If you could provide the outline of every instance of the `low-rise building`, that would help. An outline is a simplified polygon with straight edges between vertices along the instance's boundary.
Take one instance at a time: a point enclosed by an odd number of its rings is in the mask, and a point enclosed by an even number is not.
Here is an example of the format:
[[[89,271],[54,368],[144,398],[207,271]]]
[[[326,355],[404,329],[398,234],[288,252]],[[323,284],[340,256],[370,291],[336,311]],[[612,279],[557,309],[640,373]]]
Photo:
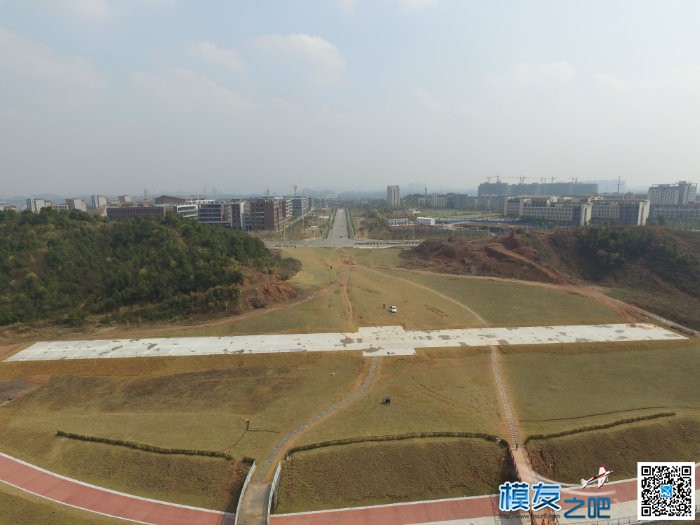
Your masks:
[[[68,209],[76,209],[82,211],[87,211],[87,204],[85,200],[81,198],[71,198],[69,199],[65,199],[65,205],[67,205]]]
[[[181,205],[188,204],[192,200],[185,197],[180,197],[164,195],[155,198],[155,205]]]
[[[38,214],[43,208],[51,206],[51,201],[47,201],[43,199],[37,198],[27,198],[26,201],[26,208],[34,213]]]
[[[199,210],[198,221],[208,224],[219,225],[239,231],[245,231],[250,229],[248,217],[249,211],[247,201],[236,200],[234,201],[200,202],[198,205]]]
[[[272,197],[256,198],[250,202],[250,221],[252,230],[277,230],[281,228],[285,222],[286,206],[283,199]]]
[[[577,200],[569,198],[530,196],[528,197],[511,197],[507,199],[505,214],[506,216],[553,222],[571,226],[583,226],[590,223],[592,210],[592,204],[585,199]]]
[[[194,220],[198,219],[198,206],[195,204],[183,204],[179,205],[173,205],[172,207],[178,215],[184,218],[194,219]]]
[[[158,206],[122,206],[118,207],[107,207],[107,217],[111,220],[125,220],[140,217],[162,217],[166,215],[166,207]]]
[[[651,206],[650,217],[663,217],[667,219],[683,221],[693,221],[700,220],[700,202],[695,202],[684,205],[666,205],[652,204]]]
[[[591,201],[592,205],[591,220],[594,223],[621,224],[622,225],[645,225],[650,213],[650,204],[648,200],[635,200],[628,198],[624,199],[614,199],[596,198]]]
[[[310,210],[309,197],[296,196],[290,199],[292,206],[292,216],[298,216],[306,214]]]

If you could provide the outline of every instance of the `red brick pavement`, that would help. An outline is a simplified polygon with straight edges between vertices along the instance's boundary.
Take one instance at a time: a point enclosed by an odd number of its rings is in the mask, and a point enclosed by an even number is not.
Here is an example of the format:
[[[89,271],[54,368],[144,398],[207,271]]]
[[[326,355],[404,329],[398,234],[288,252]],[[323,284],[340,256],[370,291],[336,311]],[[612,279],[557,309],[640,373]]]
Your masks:
[[[233,523],[233,514],[186,506],[129,495],[94,486],[75,480],[54,474],[7,455],[0,453],[0,481],[34,494],[57,502],[104,515],[150,524],[187,525],[213,525]]]

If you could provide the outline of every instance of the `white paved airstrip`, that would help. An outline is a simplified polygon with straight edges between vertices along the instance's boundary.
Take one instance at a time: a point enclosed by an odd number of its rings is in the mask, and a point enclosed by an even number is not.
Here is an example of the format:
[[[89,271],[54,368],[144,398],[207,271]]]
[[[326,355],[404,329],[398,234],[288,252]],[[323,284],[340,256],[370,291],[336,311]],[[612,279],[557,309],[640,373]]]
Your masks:
[[[685,339],[680,335],[651,324],[632,324],[573,325],[559,326],[483,328],[407,331],[398,326],[364,327],[355,332],[331,333],[291,334],[172,338],[66,341],[39,342],[9,357],[6,361],[22,361],[203,355],[222,355],[291,352],[343,351],[362,351],[365,356],[414,355],[417,348],[502,345],[520,345],[591,342],[606,342]]]

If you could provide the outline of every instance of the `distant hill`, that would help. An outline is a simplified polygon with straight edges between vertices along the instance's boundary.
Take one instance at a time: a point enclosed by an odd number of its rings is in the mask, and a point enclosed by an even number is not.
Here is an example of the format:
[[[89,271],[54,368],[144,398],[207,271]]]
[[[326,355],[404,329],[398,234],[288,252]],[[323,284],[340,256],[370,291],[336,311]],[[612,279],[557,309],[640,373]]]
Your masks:
[[[429,240],[404,253],[407,265],[442,272],[492,276],[559,283],[591,283],[603,286],[609,294],[695,329],[700,329],[700,232],[688,232],[656,227],[586,227],[588,228],[559,230],[552,234],[522,232],[496,238],[452,238],[445,240]]]
[[[15,323],[56,323],[80,324],[88,317],[121,320],[175,319],[208,312],[237,312],[296,295],[295,289],[283,280],[296,272],[296,261],[279,259],[271,254],[261,241],[248,235],[183,219],[173,215],[158,219],[139,219],[113,223],[75,210],[69,212],[44,209],[40,214],[0,212],[0,325]]]

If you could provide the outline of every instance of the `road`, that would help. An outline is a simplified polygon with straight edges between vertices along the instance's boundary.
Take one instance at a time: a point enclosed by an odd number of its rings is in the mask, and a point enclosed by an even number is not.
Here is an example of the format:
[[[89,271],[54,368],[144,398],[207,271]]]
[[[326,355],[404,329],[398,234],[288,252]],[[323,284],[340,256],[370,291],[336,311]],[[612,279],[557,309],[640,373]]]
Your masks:
[[[332,224],[327,236],[324,238],[315,240],[308,243],[307,246],[320,247],[331,247],[336,248],[347,247],[351,247],[355,245],[355,241],[349,238],[347,223],[347,210],[343,208],[338,208],[335,213],[333,224]]]

